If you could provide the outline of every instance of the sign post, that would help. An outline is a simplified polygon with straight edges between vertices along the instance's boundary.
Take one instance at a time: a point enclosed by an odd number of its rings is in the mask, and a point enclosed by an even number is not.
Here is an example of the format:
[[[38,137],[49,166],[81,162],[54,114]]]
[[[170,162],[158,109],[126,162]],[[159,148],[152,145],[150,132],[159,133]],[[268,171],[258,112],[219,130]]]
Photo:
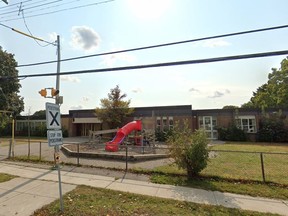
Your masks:
[[[61,120],[60,107],[58,104],[48,103],[47,101],[46,106],[46,118],[47,134],[48,144],[50,147],[54,147],[54,159],[58,172],[59,191],[60,197],[60,209],[63,213],[63,202],[62,193],[61,178],[60,167],[59,165],[60,161],[59,146],[63,144],[63,139],[61,127]]]

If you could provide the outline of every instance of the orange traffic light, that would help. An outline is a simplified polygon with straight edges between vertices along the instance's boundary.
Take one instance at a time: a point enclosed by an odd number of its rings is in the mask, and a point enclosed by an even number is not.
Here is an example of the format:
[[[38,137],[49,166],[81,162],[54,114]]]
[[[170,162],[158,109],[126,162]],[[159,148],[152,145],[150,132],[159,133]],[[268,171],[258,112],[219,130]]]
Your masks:
[[[47,90],[45,89],[41,89],[39,92],[39,93],[41,96],[46,97],[47,95]]]
[[[59,90],[52,88],[51,91],[51,96],[53,97],[58,95],[59,94]]]

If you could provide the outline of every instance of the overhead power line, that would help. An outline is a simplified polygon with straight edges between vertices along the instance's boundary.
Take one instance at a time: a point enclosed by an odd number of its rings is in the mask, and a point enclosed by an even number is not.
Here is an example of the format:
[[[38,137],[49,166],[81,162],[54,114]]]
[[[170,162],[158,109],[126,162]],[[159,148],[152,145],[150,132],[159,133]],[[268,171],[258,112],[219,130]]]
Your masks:
[[[96,69],[86,70],[74,71],[55,73],[29,74],[31,75],[22,75],[15,77],[0,77],[0,78],[4,79],[13,78],[13,79],[17,78],[21,78],[25,79],[26,78],[50,76],[61,75],[59,76],[67,75],[84,74],[93,73],[110,72],[119,71],[134,70],[152,68],[165,67],[174,66],[189,65],[194,64],[209,63],[227,61],[236,60],[266,57],[284,55],[288,55],[288,50],[284,50],[282,51],[267,52],[261,53],[247,54],[241,55],[229,56],[204,59],[195,60],[191,60],[172,62],[159,63],[142,65],[129,66],[121,67],[110,68]]]
[[[47,43],[48,44],[55,45],[55,43],[53,43],[49,42],[37,37],[33,36],[32,34],[30,35],[19,30],[13,28],[4,24],[0,23],[0,25],[4,27],[12,30],[13,31],[28,37],[32,38],[32,39]]]
[[[116,0],[103,0],[105,1],[100,1],[93,3],[88,4],[84,4],[72,7],[67,7],[62,9],[49,11],[46,10],[48,10],[52,8],[58,7],[62,5],[67,4],[65,3],[56,5],[42,8],[39,6],[41,5],[37,6],[40,7],[40,8],[36,9],[37,10],[28,11],[27,14],[31,14],[32,15],[27,15],[26,18],[29,18],[41,16],[53,14],[61,12],[73,10],[82,8],[87,7],[95,6],[98,5],[108,3],[115,1]],[[13,16],[8,16],[0,17],[0,21],[3,22],[7,22],[15,20],[17,20],[22,19],[16,16],[12,15]],[[53,1],[52,3],[55,3],[63,0]],[[43,12],[39,13],[39,11],[48,11],[47,12]],[[32,8],[35,8],[36,6],[35,7]],[[8,13],[10,13],[9,11]],[[36,11],[36,15],[35,13]]]
[[[175,42],[166,43],[162,44],[147,46],[135,48],[116,51],[108,52],[101,53],[88,55],[69,58],[63,59],[62,58],[61,62],[76,60],[94,57],[116,54],[127,52],[139,51],[142,50],[158,48],[168,46],[176,45],[195,42],[212,39],[241,35],[255,33],[259,32],[268,31],[286,28],[288,27],[288,25],[280,25],[282,26],[277,26],[271,27],[252,30],[237,32],[225,34],[206,37],[195,39],[186,40]],[[42,62],[18,65],[18,67],[22,67],[35,66],[39,65],[55,63],[58,62],[55,60],[51,60],[53,61],[48,61]]]

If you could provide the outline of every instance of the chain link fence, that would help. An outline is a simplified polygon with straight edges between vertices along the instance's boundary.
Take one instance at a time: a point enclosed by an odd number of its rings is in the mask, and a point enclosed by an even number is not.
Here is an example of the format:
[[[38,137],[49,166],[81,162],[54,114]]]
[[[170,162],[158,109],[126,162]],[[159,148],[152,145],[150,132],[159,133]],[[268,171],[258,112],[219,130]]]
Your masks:
[[[212,150],[209,154],[209,162],[207,168],[201,173],[204,174],[226,178],[231,179],[247,180],[269,182],[273,182],[283,184],[288,184],[288,153],[281,153],[259,152],[237,151],[216,150]]]
[[[215,150],[209,151],[209,159],[208,166],[200,173],[204,175],[213,176],[230,179],[253,181],[271,182],[288,185],[288,153],[255,152],[241,151]],[[165,166],[171,164],[172,160],[168,158],[168,150],[167,145],[161,144],[154,144],[142,146],[126,145],[120,145],[118,152],[105,152],[105,144],[93,143],[69,143],[62,146],[61,161],[66,163],[78,165],[90,165],[99,167],[129,169],[130,168],[153,169],[159,166]],[[15,145],[15,149],[9,149],[9,145],[0,148],[0,153],[3,154],[3,149],[7,149],[5,155],[14,153],[14,156],[26,156],[37,157],[41,160],[54,161],[54,148],[48,146],[48,143],[44,142],[31,141],[29,145],[24,141],[20,141],[23,143]],[[28,148],[30,144],[30,151]]]

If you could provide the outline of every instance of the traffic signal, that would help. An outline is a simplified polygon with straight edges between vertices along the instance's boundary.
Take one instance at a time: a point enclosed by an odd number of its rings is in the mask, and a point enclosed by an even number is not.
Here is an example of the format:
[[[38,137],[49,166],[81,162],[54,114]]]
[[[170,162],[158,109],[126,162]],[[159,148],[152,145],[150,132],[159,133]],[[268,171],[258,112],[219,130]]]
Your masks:
[[[46,98],[47,94],[47,90],[45,89],[41,89],[39,92],[40,95]]]
[[[53,97],[58,95],[59,94],[59,90],[52,88],[51,91],[51,96]]]

